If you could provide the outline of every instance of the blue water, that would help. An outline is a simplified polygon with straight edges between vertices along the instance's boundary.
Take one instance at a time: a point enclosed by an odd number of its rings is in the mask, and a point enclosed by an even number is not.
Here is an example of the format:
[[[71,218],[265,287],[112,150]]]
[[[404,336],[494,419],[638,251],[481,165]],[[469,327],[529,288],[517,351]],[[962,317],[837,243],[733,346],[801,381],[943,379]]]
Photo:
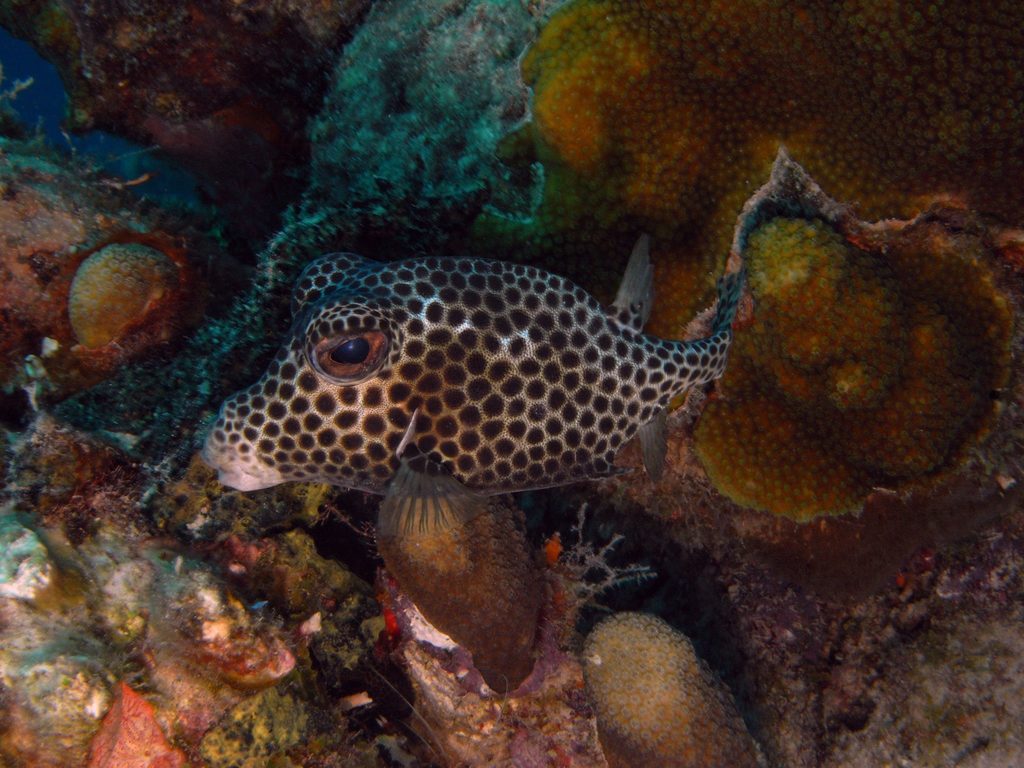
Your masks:
[[[53,148],[64,154],[87,157],[110,175],[130,180],[144,173],[152,173],[152,180],[132,190],[142,196],[188,203],[196,201],[196,185],[194,179],[185,171],[157,157],[152,147],[145,147],[103,131],[94,131],[74,136],[61,129],[69,99],[55,67],[37,54],[31,45],[10,35],[6,30],[0,29],[0,63],[3,67],[4,80],[0,90],[7,90],[18,80],[32,79],[32,85],[18,94],[11,106],[31,133],[38,131]]]

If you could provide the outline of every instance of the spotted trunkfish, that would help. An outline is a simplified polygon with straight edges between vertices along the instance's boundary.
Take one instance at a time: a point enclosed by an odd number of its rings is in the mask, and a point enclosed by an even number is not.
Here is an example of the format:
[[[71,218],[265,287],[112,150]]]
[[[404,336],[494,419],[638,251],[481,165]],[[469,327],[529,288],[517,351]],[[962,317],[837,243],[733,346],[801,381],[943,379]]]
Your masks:
[[[379,523],[382,533],[399,531],[402,526],[444,524],[471,517],[484,508],[487,495],[554,486],[615,474],[614,459],[623,444],[638,434],[647,473],[657,481],[665,460],[665,409],[685,389],[718,378],[725,368],[732,323],[743,284],[742,272],[727,273],[718,283],[718,303],[709,337],[688,341],[665,340],[642,333],[653,300],[653,280],[646,235],[635,246],[615,301],[607,308],[570,280],[531,266],[477,258],[420,258],[384,263],[349,253],[327,254],[306,266],[292,295],[293,323],[285,342],[259,381],[225,400],[202,453],[225,485],[248,492],[288,481],[311,481],[384,494]]]

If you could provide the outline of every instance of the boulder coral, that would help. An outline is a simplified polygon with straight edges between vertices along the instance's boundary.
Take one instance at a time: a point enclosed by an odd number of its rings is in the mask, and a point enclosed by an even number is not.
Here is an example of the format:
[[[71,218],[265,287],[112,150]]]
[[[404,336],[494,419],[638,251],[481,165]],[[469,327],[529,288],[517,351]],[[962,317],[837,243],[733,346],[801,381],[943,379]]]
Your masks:
[[[1010,375],[1013,307],[1000,285],[986,228],[965,213],[936,210],[911,220],[865,225],[836,203],[808,195],[748,208],[738,250],[747,267],[755,309],[753,322],[738,335],[728,370],[700,418],[695,435],[697,453],[714,484],[737,503],[803,520],[822,514],[857,510],[875,487],[904,490],[928,485],[954,467],[992,424]]]
[[[622,255],[638,230],[652,233],[658,295],[649,330],[670,337],[695,310],[710,300],[716,258],[726,250],[731,223],[758,179],[766,177],[780,143],[838,199],[855,201],[863,218],[916,215],[930,201],[947,200],[1018,223],[1024,213],[1024,189],[1016,182],[1024,171],[1024,113],[1018,96],[1024,86],[1024,6],[1009,0],[981,5],[963,0],[948,3],[802,0],[797,3],[731,3],[718,0],[575,0],[557,11],[523,61],[524,78],[534,91],[531,121],[505,143],[504,154],[515,168],[543,165],[544,195],[531,217],[490,214],[476,221],[480,249],[552,264],[593,288],[614,289]]]
[[[641,765],[651,768],[720,768],[754,768],[759,765],[759,753],[727,690],[698,659],[689,640],[658,617],[626,611],[605,619],[588,636],[583,654],[584,674],[588,693],[596,713],[598,732],[604,754],[611,768]]]
[[[69,320],[76,338],[85,348],[98,348],[116,340],[132,326],[145,320],[147,314],[171,292],[177,290],[178,270],[175,264],[160,251],[144,245],[128,243],[109,245],[93,253],[79,266],[71,283],[68,301]]]

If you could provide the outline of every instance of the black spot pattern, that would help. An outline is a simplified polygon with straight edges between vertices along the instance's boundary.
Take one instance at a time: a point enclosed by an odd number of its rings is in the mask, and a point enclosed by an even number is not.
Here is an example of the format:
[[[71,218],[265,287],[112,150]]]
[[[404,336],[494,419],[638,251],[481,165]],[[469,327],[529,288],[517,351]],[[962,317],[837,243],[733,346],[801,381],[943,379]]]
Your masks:
[[[738,275],[720,283],[720,309],[711,338],[685,343],[644,336],[569,281],[533,267],[469,258],[431,258],[382,264],[351,253],[324,256],[306,267],[293,290],[294,332],[259,382],[226,401],[205,449],[219,467],[235,466],[270,483],[302,478],[383,493],[398,466],[397,448],[416,411],[416,426],[411,438],[419,451],[448,469],[461,483],[484,493],[498,493],[559,484],[608,474],[618,449],[682,390],[721,375],[732,335],[730,322],[743,285]],[[311,361],[321,340],[379,331],[387,340],[379,367],[364,379],[330,380]]]

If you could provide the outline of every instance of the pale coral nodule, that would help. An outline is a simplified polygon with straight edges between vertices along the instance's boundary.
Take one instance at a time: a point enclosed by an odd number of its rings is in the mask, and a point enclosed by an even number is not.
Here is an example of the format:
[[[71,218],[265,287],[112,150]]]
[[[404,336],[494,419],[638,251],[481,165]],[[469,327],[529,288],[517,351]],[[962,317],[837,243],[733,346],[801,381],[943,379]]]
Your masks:
[[[178,268],[165,254],[151,247],[134,243],[115,243],[102,248],[89,256],[79,267],[72,282],[68,302],[69,319],[76,338],[86,348],[98,348],[116,340],[132,327],[140,324],[155,307],[178,287]]]
[[[758,751],[743,722],[727,689],[698,659],[689,640],[658,617],[625,611],[605,619],[588,636],[583,655],[586,688],[595,710],[599,737],[606,759],[612,768],[631,766],[690,768],[754,768],[759,765]]]

